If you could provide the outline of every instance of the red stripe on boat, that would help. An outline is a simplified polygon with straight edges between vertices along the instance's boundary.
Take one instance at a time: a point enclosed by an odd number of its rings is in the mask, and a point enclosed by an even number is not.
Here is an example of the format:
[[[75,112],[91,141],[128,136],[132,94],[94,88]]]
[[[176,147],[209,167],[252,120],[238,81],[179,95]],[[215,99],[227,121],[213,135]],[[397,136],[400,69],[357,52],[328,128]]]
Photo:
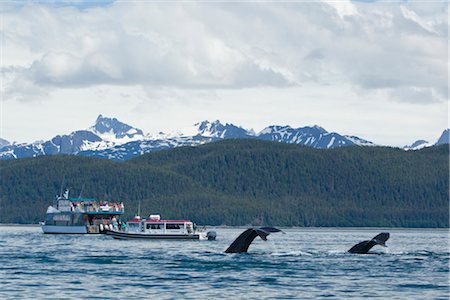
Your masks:
[[[142,221],[150,223],[181,223],[192,222],[189,220],[162,220],[144,219],[133,219],[128,221],[129,222],[140,222]]]

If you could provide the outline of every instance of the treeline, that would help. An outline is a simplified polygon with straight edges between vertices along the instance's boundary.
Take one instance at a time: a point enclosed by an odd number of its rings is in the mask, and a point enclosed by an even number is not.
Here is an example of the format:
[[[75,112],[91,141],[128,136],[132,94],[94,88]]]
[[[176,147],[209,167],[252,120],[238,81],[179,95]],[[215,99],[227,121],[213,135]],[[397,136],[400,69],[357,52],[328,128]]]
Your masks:
[[[185,147],[148,154],[126,162],[114,162],[106,159],[72,156],[49,156],[27,159],[0,161],[0,223],[35,223],[42,220],[46,209],[60,189],[62,183],[71,190],[71,195],[123,201],[129,218],[136,213],[140,201],[142,214],[158,213],[167,218],[189,218],[200,224],[231,225],[328,226],[449,227],[449,151],[447,146],[433,147],[417,151],[404,151],[399,149],[380,147],[349,147],[326,150],[320,150],[294,145],[253,140],[227,140],[196,147]]]

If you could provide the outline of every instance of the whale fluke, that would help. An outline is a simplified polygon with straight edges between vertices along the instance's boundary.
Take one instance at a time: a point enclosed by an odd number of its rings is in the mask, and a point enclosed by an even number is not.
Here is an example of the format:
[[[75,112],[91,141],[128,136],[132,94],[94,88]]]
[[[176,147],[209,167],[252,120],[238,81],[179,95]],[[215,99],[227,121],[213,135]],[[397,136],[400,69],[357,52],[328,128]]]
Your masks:
[[[390,234],[386,232],[379,234],[372,239],[370,240],[363,241],[355,245],[350,249],[347,251],[350,253],[367,254],[370,249],[376,245],[379,245],[387,247],[385,243],[389,238]]]
[[[241,233],[228,248],[224,253],[238,253],[247,252],[250,245],[258,235],[262,240],[266,241],[267,237],[270,233],[281,232],[281,230],[273,227],[261,227],[259,228],[250,228]]]

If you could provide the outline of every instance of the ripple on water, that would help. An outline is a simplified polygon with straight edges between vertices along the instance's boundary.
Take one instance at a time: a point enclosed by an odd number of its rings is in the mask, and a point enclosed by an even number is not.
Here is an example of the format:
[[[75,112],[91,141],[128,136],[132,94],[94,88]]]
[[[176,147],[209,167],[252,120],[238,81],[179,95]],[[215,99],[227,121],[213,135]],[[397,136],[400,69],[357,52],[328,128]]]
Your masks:
[[[117,241],[105,236],[42,235],[37,228],[16,227],[0,231],[0,269],[1,299],[20,298],[24,295],[32,295],[38,299],[88,298],[92,299],[145,297],[195,299],[232,298],[263,299],[269,298],[298,299],[370,297],[406,299],[440,298],[447,299],[449,290],[448,277],[449,254],[447,250],[448,236],[446,231],[390,230],[389,251],[381,251],[374,255],[353,255],[345,252],[356,242],[379,231],[368,229],[355,230],[321,229],[288,229],[286,235],[270,235],[269,244],[257,239],[251,246],[248,254],[228,254],[222,253],[242,229],[217,229],[219,239],[215,242],[169,241]]]
[[[403,288],[421,289],[439,289],[446,288],[446,286],[442,286],[431,284],[399,284],[398,287]]]

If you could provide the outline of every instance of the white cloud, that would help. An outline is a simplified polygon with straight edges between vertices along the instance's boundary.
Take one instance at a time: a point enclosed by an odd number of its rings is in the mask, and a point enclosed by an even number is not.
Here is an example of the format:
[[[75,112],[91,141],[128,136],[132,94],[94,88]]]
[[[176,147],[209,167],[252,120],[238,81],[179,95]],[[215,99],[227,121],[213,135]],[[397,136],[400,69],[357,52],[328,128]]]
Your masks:
[[[335,9],[340,18],[344,18],[347,16],[357,15],[358,11],[356,7],[351,1],[347,0],[343,0],[339,1],[323,1]]]
[[[96,84],[177,86],[183,88],[238,88],[256,86],[282,86],[301,83],[308,80],[330,84],[339,84],[345,80],[363,88],[385,88],[391,86],[417,86],[433,89],[442,82],[430,82],[424,74],[429,71],[443,78],[445,69],[438,65],[446,62],[446,37],[438,32],[441,21],[418,16],[417,12],[404,6],[389,5],[371,6],[349,2],[326,1],[326,5],[318,3],[257,4],[251,3],[167,3],[127,2],[81,10],[73,7],[60,7],[29,4],[5,14],[5,29],[8,43],[26,48],[36,54],[32,62],[24,61],[27,65],[16,77],[27,77],[29,81],[57,88],[72,86],[91,86]],[[323,49],[320,64],[312,63],[306,58],[319,48]],[[434,45],[432,53],[428,45]]]
[[[236,88],[261,85],[277,85],[284,86],[290,83],[269,65],[264,65],[234,47],[230,47],[221,37],[212,35],[208,28],[208,24],[196,19],[185,7],[173,4],[157,5],[138,3],[118,3],[109,7],[80,10],[73,8],[35,5],[29,4],[5,15],[5,29],[8,39],[7,44],[34,50],[34,58],[32,62],[24,60],[21,71],[16,73],[17,80],[24,78],[38,85],[45,85],[49,88],[85,87],[98,84],[176,86],[184,88]],[[15,54],[6,52],[6,56],[14,58]],[[175,20],[180,26],[171,25]]]
[[[339,91],[329,95],[341,107],[357,104],[369,108],[378,97],[385,97],[383,104],[429,107],[430,111],[436,112],[435,107],[447,102],[448,68],[448,6],[444,3],[367,3],[344,1],[264,3],[241,2],[229,3],[182,2],[161,3],[140,1],[118,2],[106,5],[92,6],[82,1],[72,5],[67,2],[63,5],[40,3],[13,4],[2,6],[3,28],[3,70],[6,102],[39,100],[57,105],[60,101],[61,111],[71,100],[86,104],[95,101],[92,97],[79,98],[79,94],[85,95],[100,90],[119,91],[124,95],[135,97],[137,102],[127,107],[123,102],[125,97],[115,97],[115,110],[121,114],[125,108],[130,113],[155,107],[168,114],[170,109],[179,113],[189,105],[198,101],[189,98],[203,99],[200,107],[214,107],[226,116],[233,116],[236,110],[225,105],[221,109],[215,105],[219,100],[217,95],[234,103],[223,94],[239,98],[243,108],[253,107],[254,113],[278,110],[289,90],[309,94],[311,99],[301,105],[314,107],[314,101],[325,101],[319,89]],[[295,113],[295,105],[290,101],[285,107]],[[264,105],[257,105],[254,100],[265,98]],[[280,93],[271,92],[271,100],[264,94],[268,89]],[[209,117],[203,112],[194,115]]]
[[[390,89],[390,94],[393,98],[403,102],[407,102],[415,104],[421,104],[426,98],[430,102],[440,102],[441,95],[438,95],[433,89],[427,88],[422,88],[412,87],[410,88],[406,87],[404,88]]]

